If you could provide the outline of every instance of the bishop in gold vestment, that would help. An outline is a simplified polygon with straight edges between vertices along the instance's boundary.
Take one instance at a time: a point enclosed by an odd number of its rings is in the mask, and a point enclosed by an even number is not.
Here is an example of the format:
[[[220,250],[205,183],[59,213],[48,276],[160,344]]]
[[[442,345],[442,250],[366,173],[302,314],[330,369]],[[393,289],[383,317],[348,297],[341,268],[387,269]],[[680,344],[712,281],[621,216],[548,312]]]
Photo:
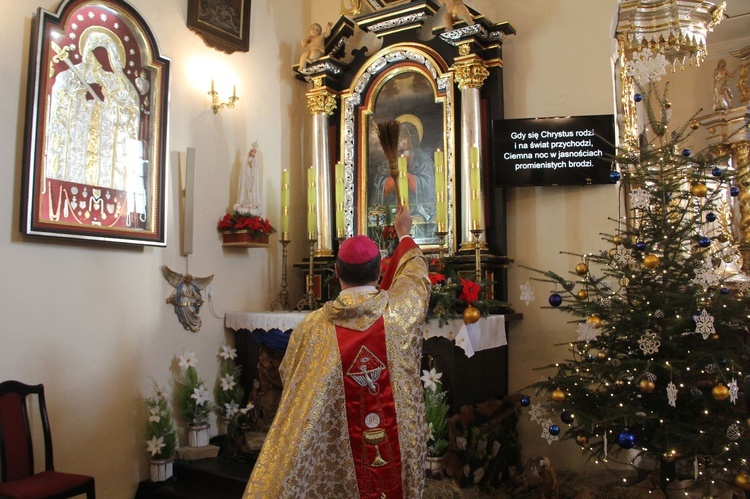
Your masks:
[[[422,341],[422,327],[429,302],[430,286],[426,261],[419,248],[409,236],[402,238],[384,279],[389,281],[387,290],[369,286],[358,286],[343,290],[337,298],[309,314],[293,332],[280,369],[283,383],[283,394],[277,414],[250,478],[244,497],[269,499],[286,498],[348,499],[361,497],[362,483],[358,488],[357,454],[352,448],[357,448],[365,467],[375,467],[400,459],[400,480],[395,491],[368,493],[366,497],[389,498],[420,498],[424,488],[424,465],[427,441],[423,393],[419,375]],[[398,438],[367,440],[368,444],[355,447],[355,438],[374,426],[382,426],[379,416],[362,412],[362,426],[352,429],[352,402],[346,398],[345,378],[358,370],[364,393],[385,392],[384,377],[389,377]],[[378,355],[358,355],[356,362],[343,364],[337,334],[356,342],[356,336],[376,327],[382,317],[385,359],[377,359]],[[382,361],[388,373],[381,373],[382,368],[368,368],[365,364]],[[371,487],[380,487],[378,480],[370,478]]]

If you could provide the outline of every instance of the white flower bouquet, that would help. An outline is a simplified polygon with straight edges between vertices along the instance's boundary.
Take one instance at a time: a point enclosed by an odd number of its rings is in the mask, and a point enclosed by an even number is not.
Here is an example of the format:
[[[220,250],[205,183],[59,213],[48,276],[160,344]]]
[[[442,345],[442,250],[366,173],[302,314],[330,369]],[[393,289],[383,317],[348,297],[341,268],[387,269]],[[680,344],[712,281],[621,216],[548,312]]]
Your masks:
[[[207,389],[203,380],[199,378],[196,368],[197,360],[194,352],[185,352],[184,355],[179,357],[179,366],[181,370],[175,381],[177,402],[180,415],[189,425],[197,426],[207,423],[209,415],[214,406],[211,400],[211,392]]]
[[[167,395],[164,389],[160,388],[155,381],[153,383],[154,389],[151,395],[146,398],[145,402],[148,412],[148,422],[146,428],[146,438],[147,452],[150,453],[151,459],[170,459],[174,458],[177,445],[177,435],[168,401]]]
[[[230,346],[225,344],[221,348],[218,354],[220,361],[220,366],[219,375],[215,387],[215,397],[217,404],[217,409],[221,417],[226,418],[233,418],[240,410],[240,406],[245,396],[245,392],[240,383],[240,367],[236,365],[234,360],[237,356],[236,350]]]
[[[439,457],[446,453],[449,447],[448,436],[447,414],[449,409],[446,400],[447,392],[442,390],[442,384],[440,380],[442,373],[437,373],[434,367],[428,371],[424,370],[421,378],[424,388],[424,392],[426,412],[426,420],[428,424],[429,433],[428,448],[428,456]]]

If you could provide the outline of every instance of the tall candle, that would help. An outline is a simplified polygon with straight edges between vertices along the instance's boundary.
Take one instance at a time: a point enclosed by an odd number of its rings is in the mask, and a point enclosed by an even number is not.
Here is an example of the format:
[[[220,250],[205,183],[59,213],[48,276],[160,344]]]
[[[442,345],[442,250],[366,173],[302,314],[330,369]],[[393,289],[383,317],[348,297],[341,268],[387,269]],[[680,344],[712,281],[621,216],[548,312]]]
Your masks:
[[[317,201],[316,178],[316,173],[315,168],[311,166],[308,170],[308,191],[307,195],[308,205],[308,216],[307,220],[308,230],[308,236],[313,239],[317,238]]]
[[[343,237],[344,233],[344,165],[339,161],[335,166],[335,199],[336,231],[337,237]]]
[[[472,167],[479,164],[479,152],[477,147],[473,145],[470,149],[470,166]]]
[[[289,171],[283,168],[281,178],[281,231],[282,235],[287,235],[289,230],[289,204],[290,200],[289,183]]]
[[[400,198],[399,203],[400,204],[408,208],[409,203],[409,199],[407,165],[407,160],[402,154],[398,159],[398,169],[399,173],[398,178],[398,194]]]
[[[480,171],[479,164],[473,163],[470,169],[470,180],[471,202],[470,210],[471,220],[471,229],[478,229],[482,228],[482,216],[483,206],[481,186]]]
[[[438,231],[446,231],[447,217],[447,210],[445,192],[446,189],[445,180],[444,153],[439,149],[434,153],[435,167],[436,204],[436,213],[437,217]]]

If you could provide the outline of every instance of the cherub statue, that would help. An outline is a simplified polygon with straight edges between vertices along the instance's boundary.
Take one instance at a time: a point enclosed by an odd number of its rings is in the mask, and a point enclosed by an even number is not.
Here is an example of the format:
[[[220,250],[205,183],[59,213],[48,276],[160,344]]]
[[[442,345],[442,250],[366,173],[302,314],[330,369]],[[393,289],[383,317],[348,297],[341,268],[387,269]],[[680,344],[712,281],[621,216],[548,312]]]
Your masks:
[[[330,35],[332,27],[332,22],[328,22],[325,32],[323,32],[321,25],[317,23],[313,23],[309,29],[309,35],[302,39],[301,44],[305,49],[300,57],[299,66],[299,71],[304,70],[308,64],[320,58],[325,52],[325,39]]]
[[[202,322],[198,314],[203,302],[201,291],[207,287],[211,282],[214,276],[213,275],[201,278],[194,277],[190,274],[181,274],[171,270],[166,265],[162,265],[162,272],[165,278],[175,289],[171,295],[167,298],[166,303],[173,305],[179,320],[185,329],[195,332],[200,330]]]
[[[460,20],[465,22],[469,25],[475,24],[472,15],[467,7],[462,0],[441,0],[441,3],[446,6],[446,11],[444,15],[444,22],[446,31],[451,31],[455,22]]]
[[[237,202],[234,206],[234,210],[244,215],[262,216],[259,182],[259,172],[256,158],[258,143],[254,142],[251,149],[248,154],[246,163],[242,168],[240,173],[238,191]]]

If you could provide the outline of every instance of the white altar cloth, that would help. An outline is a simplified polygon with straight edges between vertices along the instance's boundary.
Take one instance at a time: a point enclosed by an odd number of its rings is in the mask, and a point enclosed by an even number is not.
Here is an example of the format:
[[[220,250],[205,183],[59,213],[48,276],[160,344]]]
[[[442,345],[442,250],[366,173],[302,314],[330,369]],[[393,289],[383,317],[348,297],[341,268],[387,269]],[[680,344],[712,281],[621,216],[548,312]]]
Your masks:
[[[461,319],[452,319],[447,324],[439,327],[436,318],[425,324],[423,332],[424,338],[441,337],[454,341],[457,346],[463,349],[467,357],[473,356],[475,352],[507,345],[507,340],[504,315],[491,315],[480,319],[477,323],[467,324]],[[258,329],[266,330],[275,329],[282,331],[293,330],[309,312],[288,311],[264,312],[230,312],[225,314],[225,328],[236,330],[245,329],[251,331]]]

